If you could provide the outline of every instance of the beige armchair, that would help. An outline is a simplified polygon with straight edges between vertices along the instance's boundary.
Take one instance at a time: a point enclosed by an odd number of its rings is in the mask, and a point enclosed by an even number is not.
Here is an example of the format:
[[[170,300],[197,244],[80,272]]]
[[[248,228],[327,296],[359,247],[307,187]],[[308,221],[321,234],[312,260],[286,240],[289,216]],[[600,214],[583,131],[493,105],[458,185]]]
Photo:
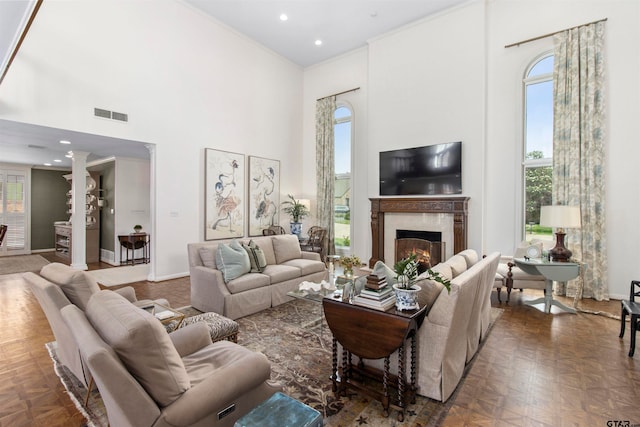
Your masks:
[[[60,310],[64,307],[72,304],[78,306],[81,310],[85,309],[91,295],[100,290],[98,284],[87,274],[83,271],[76,270],[66,265],[58,263],[52,263],[43,267],[38,275],[31,272],[25,273],[24,277],[42,308],[46,316],[57,343],[57,352],[60,362],[68,368],[86,387],[90,381],[90,377],[80,358],[77,346],[60,314]],[[138,305],[148,305],[149,300],[137,301],[134,289],[129,286],[115,291],[123,296],[131,303]],[[164,298],[156,301],[164,305],[169,304]]]
[[[62,316],[78,345],[82,356],[92,373],[102,397],[111,426],[159,427],[180,426],[232,426],[235,421],[281,388],[269,382],[271,366],[265,356],[228,341],[212,342],[205,323],[196,323],[168,334],[154,316],[136,308],[119,295],[108,291],[101,291],[92,296],[84,313],[72,304],[61,309]]]
[[[520,289],[521,292],[524,289],[535,289],[544,290],[546,286],[545,278],[541,275],[532,275],[525,272],[518,267],[513,261],[514,258],[524,258],[528,253],[532,255],[537,253],[541,255],[544,249],[542,241],[532,239],[531,243],[526,242],[522,242],[514,252],[514,256],[503,256],[498,267],[497,273],[504,278],[504,284],[507,289],[507,302],[509,302],[511,292],[513,288]],[[500,292],[498,295],[500,301]]]

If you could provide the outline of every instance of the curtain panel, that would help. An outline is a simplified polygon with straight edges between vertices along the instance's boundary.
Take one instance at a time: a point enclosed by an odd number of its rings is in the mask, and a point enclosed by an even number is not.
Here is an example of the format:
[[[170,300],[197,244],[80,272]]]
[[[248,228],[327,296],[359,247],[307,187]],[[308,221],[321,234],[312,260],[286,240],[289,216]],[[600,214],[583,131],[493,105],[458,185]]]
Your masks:
[[[584,265],[582,277],[568,285],[565,290],[562,285],[556,289],[556,293],[574,296],[582,284],[584,296],[601,300],[608,299],[605,215],[605,105],[604,92],[605,72],[603,51],[605,22],[598,22],[562,32],[554,35],[554,82],[553,198],[553,204],[580,206],[582,228],[567,230],[567,246]]]
[[[317,207],[316,217],[318,224],[327,229],[327,237],[325,241],[324,253],[328,255],[335,254],[334,231],[334,182],[335,178],[334,157],[334,115],[336,107],[336,99],[334,95],[317,101],[316,110],[316,157],[317,165],[316,169],[317,197]]]

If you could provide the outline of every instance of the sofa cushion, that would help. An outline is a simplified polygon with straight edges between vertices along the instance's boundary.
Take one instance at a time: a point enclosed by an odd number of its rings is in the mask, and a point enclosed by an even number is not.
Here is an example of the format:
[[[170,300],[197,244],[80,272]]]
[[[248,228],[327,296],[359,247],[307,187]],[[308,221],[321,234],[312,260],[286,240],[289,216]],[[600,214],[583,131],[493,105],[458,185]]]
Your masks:
[[[449,259],[445,262],[452,268],[452,274],[454,278],[460,274],[467,270],[467,263],[465,258],[460,255],[455,255]]]
[[[251,238],[256,243],[263,252],[265,256],[266,261],[268,265],[275,264],[277,263],[273,248],[272,237],[274,236],[258,236]],[[246,240],[244,243],[248,243]]]
[[[462,251],[457,255],[459,255],[465,258],[467,265],[467,269],[478,262],[478,255],[476,251],[472,249],[467,249]]]
[[[297,236],[291,234],[289,235],[280,235],[272,236],[272,242],[275,255],[276,263],[281,264],[289,260],[302,257],[302,253]]]
[[[89,300],[93,294],[99,291],[100,289],[96,281],[83,271],[76,270],[66,265],[59,263],[51,263],[46,265],[41,269],[40,274],[42,277],[59,286],[70,302],[77,306],[82,310],[85,311]]]
[[[248,244],[246,243],[242,243],[242,246],[248,254],[250,262],[250,271],[253,273],[259,273],[263,271],[267,264],[266,258],[264,253],[256,243],[251,239]]]
[[[421,296],[426,296],[427,314],[431,308],[438,297],[444,288],[442,284],[433,280],[427,279],[423,279],[416,281],[416,284],[422,288],[420,292]]]
[[[326,270],[324,263],[320,261],[305,259],[293,259],[281,264],[283,265],[295,267],[299,269],[302,276],[311,274],[319,272]]]
[[[235,294],[243,292],[249,290],[259,288],[270,285],[272,283],[271,279],[268,275],[260,273],[249,273],[234,279],[227,283],[227,287],[230,293]]]
[[[161,323],[151,314],[134,306],[117,293],[107,290],[96,292],[88,304],[86,314],[96,331],[108,345],[112,347],[129,371],[138,381],[147,392],[161,407],[168,406],[190,388],[190,381],[181,358]]]
[[[216,269],[215,257],[216,259],[215,251],[213,247],[202,247],[198,249],[202,263],[205,267],[212,268]]]
[[[218,245],[216,253],[216,263],[218,270],[220,270],[226,283],[247,273],[250,272],[251,267],[248,254],[237,240],[233,240],[231,243],[227,244],[222,243]]]
[[[299,268],[281,264],[275,265],[269,265],[264,269],[263,274],[268,275],[272,284],[277,283],[283,282],[289,280],[301,277],[301,271]]]
[[[442,262],[431,268],[431,270],[438,273],[449,281],[453,278],[453,274],[450,265],[444,262]],[[418,275],[417,280],[428,279],[429,275],[428,270]]]

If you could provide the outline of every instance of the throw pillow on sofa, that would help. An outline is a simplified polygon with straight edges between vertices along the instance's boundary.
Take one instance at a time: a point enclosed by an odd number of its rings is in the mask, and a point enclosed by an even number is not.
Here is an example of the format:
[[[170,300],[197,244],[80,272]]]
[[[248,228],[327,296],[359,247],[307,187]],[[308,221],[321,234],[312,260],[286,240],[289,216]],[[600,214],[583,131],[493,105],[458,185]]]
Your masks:
[[[252,239],[248,244],[242,243],[242,246],[248,254],[250,262],[250,271],[254,273],[258,273],[262,272],[267,265],[266,258],[263,251],[259,247]]]
[[[220,243],[216,252],[216,263],[223,276],[225,283],[250,272],[251,268],[249,257],[247,253],[237,240],[234,240],[229,244]]]

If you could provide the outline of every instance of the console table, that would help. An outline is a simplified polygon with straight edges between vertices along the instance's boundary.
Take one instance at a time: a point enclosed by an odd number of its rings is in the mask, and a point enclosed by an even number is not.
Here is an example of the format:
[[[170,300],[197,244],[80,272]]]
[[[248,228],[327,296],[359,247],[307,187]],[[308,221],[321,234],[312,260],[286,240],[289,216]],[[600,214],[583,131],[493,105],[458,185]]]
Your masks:
[[[334,392],[346,395],[347,388],[352,388],[382,402],[384,417],[388,416],[390,407],[399,411],[398,420],[403,421],[406,402],[415,403],[416,385],[416,332],[425,318],[427,304],[418,297],[421,309],[409,311],[398,311],[394,308],[384,312],[353,304],[347,301],[324,298],[323,305],[326,321],[333,335],[332,379]],[[411,339],[410,383],[407,387],[405,376],[405,340]],[[365,366],[363,359],[384,359],[384,371]],[[398,351],[398,376],[390,375],[390,355]],[[339,341],[343,348],[341,372],[338,376],[338,356],[337,345]],[[366,379],[373,379],[377,383],[382,382],[382,389],[367,384]],[[389,387],[397,384],[397,393],[395,397],[390,394]],[[352,364],[352,354],[360,359],[357,365]]]
[[[150,252],[149,247],[150,239],[150,235],[146,233],[133,233],[126,235],[119,235],[118,237],[120,244],[120,264],[128,264],[130,261],[133,266],[136,263],[150,263]],[[142,250],[142,257],[135,258],[135,250]],[[126,257],[123,259],[123,250],[126,250]],[[129,254],[131,250],[131,257]]]
[[[514,258],[514,262],[520,269],[529,274],[536,275],[542,275],[545,279],[545,293],[544,297],[534,300],[524,302],[528,305],[540,304],[544,302],[545,306],[545,313],[550,313],[551,306],[554,305],[565,311],[576,314],[576,310],[566,306],[558,301],[553,299],[553,281],[564,282],[575,279],[580,274],[580,264],[571,262],[553,262],[540,259],[534,259]]]

